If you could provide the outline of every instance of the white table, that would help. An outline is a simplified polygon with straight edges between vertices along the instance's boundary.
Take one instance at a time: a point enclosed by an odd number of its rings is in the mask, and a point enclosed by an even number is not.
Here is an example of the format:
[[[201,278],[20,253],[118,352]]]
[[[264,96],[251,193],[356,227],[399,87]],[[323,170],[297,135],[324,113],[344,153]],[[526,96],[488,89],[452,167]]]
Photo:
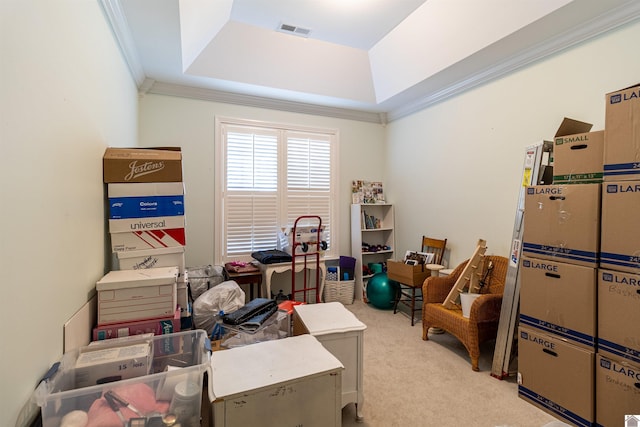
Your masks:
[[[262,342],[212,353],[210,375],[208,381],[208,393],[212,405],[213,425],[219,427],[275,426],[339,427],[342,421],[341,400],[342,373],[344,369],[342,363],[313,336],[307,335]]]
[[[305,304],[294,306],[294,335],[307,333],[317,338],[327,350],[333,354],[345,367],[342,377],[342,407],[351,402],[356,404],[356,420],[362,421],[362,408],[364,400],[363,389],[363,332],[366,328],[365,324],[358,320],[355,315],[345,308],[343,304],[339,302],[317,304]]]
[[[282,273],[288,271],[292,271],[293,267],[293,263],[291,262],[267,264],[257,263],[257,264],[261,271],[263,276],[263,280],[266,290],[265,298],[271,298],[271,278],[274,273]],[[320,268],[320,275],[319,294],[321,299],[322,296],[326,274],[326,268],[324,260],[321,258],[319,268],[315,261],[311,261],[307,260],[306,268],[309,270],[315,270]],[[301,272],[305,267],[303,259],[302,261],[296,262],[295,268],[295,272]]]

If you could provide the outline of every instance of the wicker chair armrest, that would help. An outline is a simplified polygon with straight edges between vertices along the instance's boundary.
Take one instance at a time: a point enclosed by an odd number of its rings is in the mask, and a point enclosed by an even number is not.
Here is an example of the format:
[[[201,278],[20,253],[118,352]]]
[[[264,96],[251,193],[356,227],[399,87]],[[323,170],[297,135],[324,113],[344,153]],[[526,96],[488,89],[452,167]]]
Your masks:
[[[470,322],[478,323],[482,322],[499,320],[501,312],[501,307],[503,295],[501,294],[483,294],[473,302],[469,315],[470,317]]]
[[[449,293],[456,281],[456,279],[449,276],[440,277],[436,276],[430,276],[425,279],[422,289],[423,293],[423,299],[424,303],[442,303]]]

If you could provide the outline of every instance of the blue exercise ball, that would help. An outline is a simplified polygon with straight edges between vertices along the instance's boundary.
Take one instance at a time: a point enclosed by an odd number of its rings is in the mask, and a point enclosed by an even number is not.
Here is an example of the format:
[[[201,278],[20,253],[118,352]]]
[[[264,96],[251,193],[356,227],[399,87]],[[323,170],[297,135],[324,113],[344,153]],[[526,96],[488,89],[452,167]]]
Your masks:
[[[398,283],[389,279],[386,272],[380,272],[382,273],[377,273],[370,278],[367,283],[366,290],[367,299],[374,307],[382,309],[388,309],[393,308],[396,296]]]

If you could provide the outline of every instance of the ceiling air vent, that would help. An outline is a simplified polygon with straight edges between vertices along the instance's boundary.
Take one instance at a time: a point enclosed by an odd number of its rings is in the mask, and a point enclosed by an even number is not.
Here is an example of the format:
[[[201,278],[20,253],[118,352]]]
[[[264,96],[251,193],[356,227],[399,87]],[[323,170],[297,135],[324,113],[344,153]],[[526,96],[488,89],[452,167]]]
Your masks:
[[[297,26],[288,24],[280,24],[278,28],[278,31],[307,38],[311,32],[311,30],[310,29]]]

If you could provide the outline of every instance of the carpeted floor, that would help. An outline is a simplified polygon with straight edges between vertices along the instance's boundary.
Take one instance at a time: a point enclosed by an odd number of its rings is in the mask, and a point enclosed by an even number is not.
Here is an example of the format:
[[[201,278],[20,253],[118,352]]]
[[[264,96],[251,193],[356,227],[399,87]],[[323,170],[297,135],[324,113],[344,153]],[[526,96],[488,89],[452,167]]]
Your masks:
[[[356,424],[354,403],[343,408],[343,426],[378,427],[452,427],[457,426],[492,427],[541,427],[552,422],[554,426],[559,423],[555,418],[518,397],[516,380],[512,377],[500,380],[490,376],[495,342],[490,342],[483,346],[479,372],[472,371],[467,353],[462,344],[449,334],[430,335],[428,342],[421,339],[422,327],[419,321],[412,328],[408,315],[400,312],[394,315],[392,310],[381,310],[356,300],[353,305],[346,305],[367,327],[364,333],[364,421]]]

